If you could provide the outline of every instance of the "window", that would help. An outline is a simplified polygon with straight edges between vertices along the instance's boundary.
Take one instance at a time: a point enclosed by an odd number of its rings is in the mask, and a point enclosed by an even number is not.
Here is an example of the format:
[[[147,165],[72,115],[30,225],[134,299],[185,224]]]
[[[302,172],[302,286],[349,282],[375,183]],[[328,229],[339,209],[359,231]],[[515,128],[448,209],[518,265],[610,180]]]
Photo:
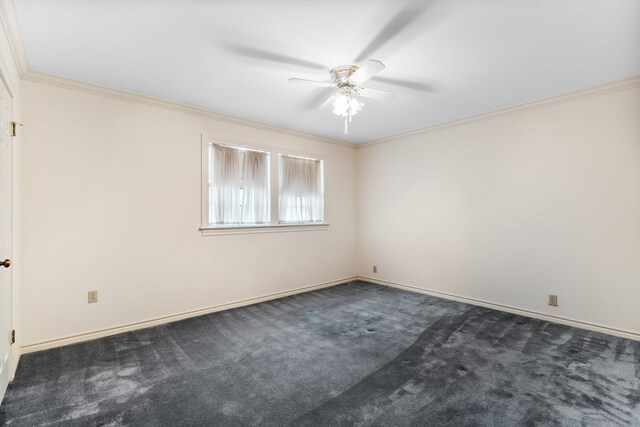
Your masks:
[[[295,155],[260,146],[242,147],[211,141],[206,141],[203,136],[202,149],[202,216],[201,231],[203,235],[216,235],[315,230],[324,230],[328,229],[324,216],[324,161],[315,156]]]
[[[279,165],[279,222],[284,224],[317,223],[322,223],[324,206],[322,160],[297,157],[281,154]]]
[[[270,220],[269,171],[269,153],[215,144],[209,144],[209,226],[269,224]]]

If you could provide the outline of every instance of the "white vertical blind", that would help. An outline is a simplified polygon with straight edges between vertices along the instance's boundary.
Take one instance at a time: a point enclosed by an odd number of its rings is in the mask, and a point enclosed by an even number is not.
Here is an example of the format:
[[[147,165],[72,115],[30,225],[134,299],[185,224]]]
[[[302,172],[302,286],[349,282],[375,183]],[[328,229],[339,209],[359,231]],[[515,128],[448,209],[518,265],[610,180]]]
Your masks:
[[[279,223],[314,223],[323,221],[324,201],[322,167],[322,161],[314,159],[303,158],[284,155],[280,155],[279,194]]]
[[[243,149],[215,144],[210,145],[210,172],[209,176],[210,192],[210,225],[237,225],[262,224],[270,222],[269,201],[269,153]]]

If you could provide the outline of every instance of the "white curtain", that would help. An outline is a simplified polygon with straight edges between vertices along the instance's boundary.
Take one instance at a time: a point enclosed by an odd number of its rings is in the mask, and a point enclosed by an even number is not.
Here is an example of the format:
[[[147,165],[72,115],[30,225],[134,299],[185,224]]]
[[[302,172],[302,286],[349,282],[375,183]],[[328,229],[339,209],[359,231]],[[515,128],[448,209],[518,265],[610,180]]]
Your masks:
[[[212,201],[210,223],[217,225],[227,225],[260,224],[269,222],[269,176],[268,171],[269,153],[247,150],[242,150],[232,147],[212,144],[212,153],[210,179],[210,197]]]
[[[322,177],[322,164],[320,160],[302,158],[280,155],[279,216],[280,223],[306,223],[323,221],[323,203],[324,199]]]
[[[244,187],[243,196],[242,222],[247,223],[260,224],[270,222],[269,201],[269,182],[268,169],[269,157],[268,153],[255,151],[244,151],[243,168],[244,176],[243,189]]]

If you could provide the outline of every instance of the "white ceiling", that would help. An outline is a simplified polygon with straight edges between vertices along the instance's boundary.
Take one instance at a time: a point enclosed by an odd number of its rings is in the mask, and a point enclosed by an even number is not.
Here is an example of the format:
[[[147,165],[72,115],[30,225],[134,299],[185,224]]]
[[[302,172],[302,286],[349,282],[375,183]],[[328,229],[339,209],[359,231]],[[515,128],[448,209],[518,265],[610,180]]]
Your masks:
[[[370,141],[555,95],[640,75],[640,0],[321,0],[16,0],[30,69],[198,107],[230,115],[351,142]],[[288,84],[288,77],[328,80],[331,67],[344,64],[360,64],[371,57],[387,64],[378,81],[370,81],[368,86],[396,91],[399,95],[392,101],[365,100],[364,110],[353,119],[348,135],[343,135],[343,122],[329,110],[316,108],[329,96],[325,89]],[[392,85],[393,79],[414,82],[414,88]]]

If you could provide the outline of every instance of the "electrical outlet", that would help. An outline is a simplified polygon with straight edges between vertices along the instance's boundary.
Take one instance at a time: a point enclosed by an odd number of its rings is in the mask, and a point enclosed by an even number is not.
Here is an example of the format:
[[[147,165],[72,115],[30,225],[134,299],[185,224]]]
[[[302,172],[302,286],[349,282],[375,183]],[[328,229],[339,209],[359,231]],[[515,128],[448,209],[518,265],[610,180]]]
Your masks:
[[[377,273],[377,266],[374,265],[373,268],[373,273]]]
[[[98,291],[96,290],[92,290],[94,291],[88,291],[88,303],[97,303],[98,301]]]
[[[558,306],[558,299],[557,295],[551,295],[551,293],[548,297],[548,305],[553,306]]]

